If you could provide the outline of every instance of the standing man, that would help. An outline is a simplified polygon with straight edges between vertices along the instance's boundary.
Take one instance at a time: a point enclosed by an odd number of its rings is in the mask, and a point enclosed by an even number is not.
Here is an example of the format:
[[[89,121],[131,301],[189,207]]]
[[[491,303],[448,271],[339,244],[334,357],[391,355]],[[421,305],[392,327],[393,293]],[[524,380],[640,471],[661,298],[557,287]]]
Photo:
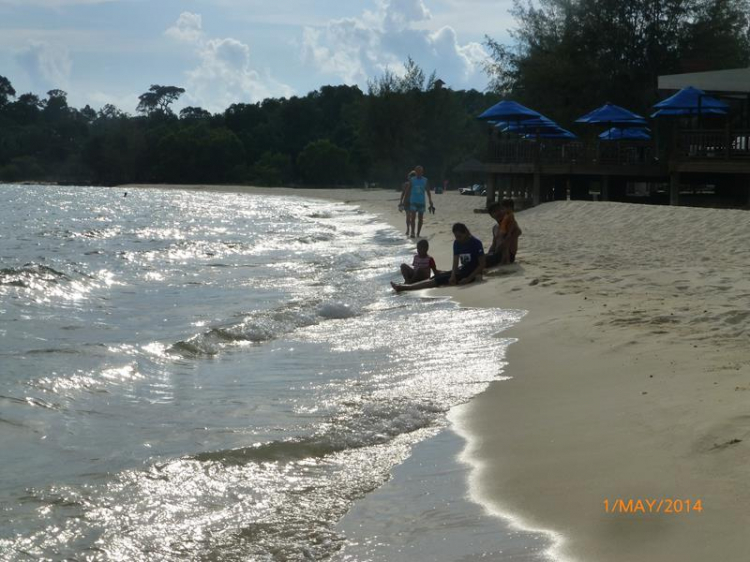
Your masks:
[[[425,193],[429,201],[429,209],[434,209],[433,203],[431,197],[429,182],[427,178],[423,176],[424,169],[419,165],[414,168],[415,176],[410,178],[409,209],[409,229],[411,238],[415,238],[415,220],[418,213],[418,220],[416,236],[420,236],[423,223],[423,218],[426,206]]]

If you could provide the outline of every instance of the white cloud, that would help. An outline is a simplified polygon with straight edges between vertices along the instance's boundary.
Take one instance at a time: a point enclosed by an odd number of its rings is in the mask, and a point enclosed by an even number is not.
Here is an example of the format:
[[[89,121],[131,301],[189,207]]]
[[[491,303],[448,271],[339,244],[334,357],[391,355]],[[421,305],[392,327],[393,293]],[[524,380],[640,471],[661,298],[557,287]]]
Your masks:
[[[72,62],[66,48],[60,45],[53,45],[46,42],[34,41],[15,55],[16,61],[27,73],[34,87],[40,89],[66,89],[69,84],[69,80],[72,67]]]
[[[403,64],[409,56],[429,75],[434,69],[438,77],[454,88],[485,88],[487,81],[482,69],[481,62],[487,55],[480,43],[472,42],[461,44],[453,28],[449,26],[443,26],[437,29],[428,29],[432,16],[423,0],[379,0],[376,11],[364,11],[360,17],[330,20],[324,27],[305,27],[303,34],[302,56],[305,62],[313,65],[322,72],[348,83],[363,85],[371,78],[378,76],[387,68],[395,72],[401,72]]]
[[[167,29],[164,33],[169,37],[182,41],[191,42],[195,42],[201,40],[203,36],[202,25],[202,19],[201,15],[183,11],[180,15],[175,25]]]
[[[389,30],[404,30],[410,27],[413,23],[431,19],[431,14],[424,4],[423,0],[390,0],[382,5],[383,19],[384,27]]]
[[[268,71],[262,74],[252,67],[250,46],[234,38],[208,38],[202,28],[201,15],[183,11],[174,26],[165,31],[166,36],[190,44],[200,62],[196,67],[186,73],[187,81],[184,99],[187,103],[199,106],[214,112],[224,111],[231,103],[254,102],[270,97],[289,96],[294,93],[292,88],[275,80]]]

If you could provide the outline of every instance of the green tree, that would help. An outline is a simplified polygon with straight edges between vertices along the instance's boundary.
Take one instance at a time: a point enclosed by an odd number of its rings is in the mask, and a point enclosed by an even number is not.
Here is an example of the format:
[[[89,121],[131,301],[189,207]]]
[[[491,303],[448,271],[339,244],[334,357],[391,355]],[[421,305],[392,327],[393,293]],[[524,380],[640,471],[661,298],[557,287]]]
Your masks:
[[[15,89],[13,88],[9,79],[4,76],[0,76],[0,108],[8,103],[10,98],[15,97],[16,93]]]
[[[266,186],[275,186],[282,185],[288,182],[292,179],[293,169],[291,157],[287,154],[276,152],[268,151],[262,154],[251,170],[251,178],[255,184]]]
[[[334,184],[345,182],[351,180],[351,171],[348,152],[325,139],[310,142],[299,155],[297,163],[303,179],[308,183],[317,185]]]
[[[539,0],[526,3],[516,0],[512,12],[518,24],[512,34],[515,44],[508,48],[487,37],[486,43],[491,56],[486,68],[495,91],[513,97],[556,119],[572,119],[608,100],[644,112],[657,98],[657,75],[681,72],[691,51],[709,53],[722,53],[727,61],[747,61],[748,0]],[[722,33],[712,33],[704,30],[720,29]]]
[[[28,125],[35,122],[38,118],[43,104],[38,96],[32,93],[25,93],[18,97],[15,102],[9,104],[7,110],[10,118],[20,125]]]
[[[681,49],[683,69],[691,72],[729,68],[746,67],[750,62],[750,2],[743,0],[720,0],[712,2],[703,2],[697,9],[694,17],[688,26],[685,36],[681,38]]]
[[[156,112],[160,112],[168,114],[172,113],[169,106],[174,102],[185,92],[184,88],[173,86],[151,85],[148,92],[144,93],[139,96],[139,103],[137,107],[137,112],[149,115]]]
[[[67,93],[59,89],[49,90],[47,100],[42,102],[43,110],[42,112],[46,120],[52,122],[61,120],[68,116],[69,108],[67,101]]]
[[[84,108],[79,111],[81,118],[85,120],[85,122],[89,124],[93,122],[97,117],[97,112],[87,104]]]
[[[199,107],[195,107],[189,106],[182,109],[179,114],[180,119],[187,120],[196,120],[207,119],[211,118],[212,114],[208,111]]]
[[[235,178],[238,167],[244,163],[244,148],[235,134],[225,127],[213,128],[202,122],[196,124],[177,128],[163,135],[158,141],[156,147],[157,178],[161,181],[183,183],[224,182]]]
[[[89,139],[85,143],[82,150],[82,160],[90,171],[91,179],[94,183],[106,185],[139,181],[147,181],[153,179],[147,175],[146,165],[147,159],[147,142],[144,130],[137,121],[124,116],[116,117],[102,118],[100,110],[100,116],[92,125]]]
[[[105,104],[99,111],[97,114],[97,119],[101,120],[112,119],[119,119],[127,116],[116,107],[112,104]]]

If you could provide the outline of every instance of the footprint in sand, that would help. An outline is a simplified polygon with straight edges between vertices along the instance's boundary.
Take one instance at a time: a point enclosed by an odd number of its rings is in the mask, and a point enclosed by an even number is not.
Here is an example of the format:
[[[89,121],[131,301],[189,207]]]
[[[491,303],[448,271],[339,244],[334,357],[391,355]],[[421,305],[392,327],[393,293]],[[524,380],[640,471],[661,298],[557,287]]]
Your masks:
[[[731,311],[722,314],[723,320],[726,324],[735,325],[740,324],[746,322],[750,315],[750,311]]]
[[[713,448],[712,446],[711,450],[718,450],[725,449],[733,445],[735,445],[742,442],[741,438],[740,440],[735,438],[720,444],[718,444],[714,443]]]

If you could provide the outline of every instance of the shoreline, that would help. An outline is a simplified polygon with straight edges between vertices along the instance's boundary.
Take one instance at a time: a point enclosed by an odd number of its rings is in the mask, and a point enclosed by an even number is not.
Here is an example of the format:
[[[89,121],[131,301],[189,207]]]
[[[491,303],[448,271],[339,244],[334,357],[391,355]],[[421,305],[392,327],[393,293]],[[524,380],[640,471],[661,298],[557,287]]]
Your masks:
[[[736,210],[665,207],[620,203],[559,201],[517,213],[523,231],[517,265],[493,270],[480,285],[430,290],[429,294],[450,296],[463,306],[526,309],[529,315],[502,335],[519,339],[508,350],[507,381],[494,383],[451,418],[468,444],[461,458],[473,466],[469,483],[473,498],[495,515],[514,514],[533,530],[545,529],[562,539],[552,551],[557,559],[586,562],[741,560],[750,546],[744,532],[750,522],[747,506],[750,501],[750,414],[746,402],[750,385],[750,363],[746,351],[750,327],[750,283],[744,274],[750,261],[750,213]],[[485,243],[492,224],[487,214],[473,214],[473,208],[483,206],[485,199],[449,193],[435,196],[437,215],[425,217],[424,231],[440,268],[450,263],[451,223],[461,220]],[[203,189],[320,198],[356,204],[403,230],[405,217],[397,211],[397,190],[311,190],[199,186]],[[607,510],[616,500],[701,501],[701,511],[674,513],[655,511],[624,513]],[[187,186],[152,186],[158,188],[191,189]]]

